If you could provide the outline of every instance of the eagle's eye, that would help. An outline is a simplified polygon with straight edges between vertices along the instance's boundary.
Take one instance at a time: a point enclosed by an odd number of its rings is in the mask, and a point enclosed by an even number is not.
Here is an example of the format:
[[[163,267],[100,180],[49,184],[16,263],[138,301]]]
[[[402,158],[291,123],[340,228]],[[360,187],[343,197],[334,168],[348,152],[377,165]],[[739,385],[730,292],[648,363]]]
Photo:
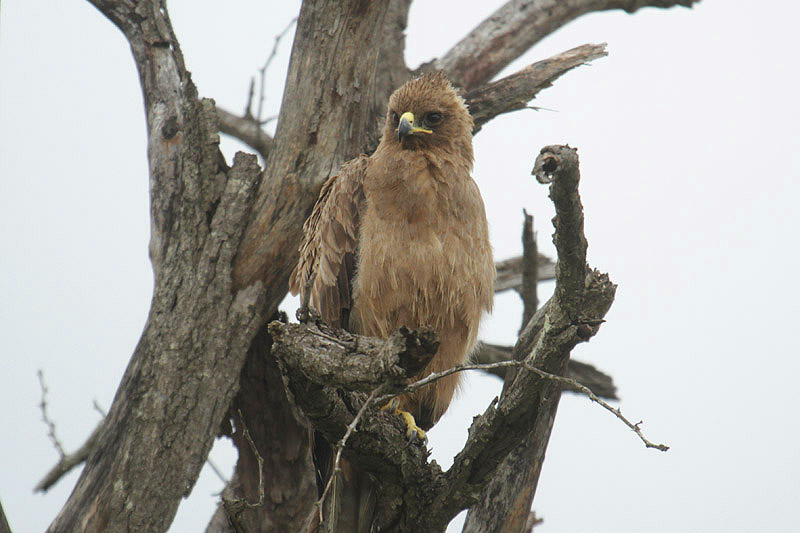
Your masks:
[[[437,112],[430,112],[425,114],[423,119],[425,124],[428,126],[435,126],[441,123],[443,117],[441,113]]]
[[[397,126],[399,122],[399,117],[397,113],[398,112],[392,111],[391,116],[392,121],[395,126]]]

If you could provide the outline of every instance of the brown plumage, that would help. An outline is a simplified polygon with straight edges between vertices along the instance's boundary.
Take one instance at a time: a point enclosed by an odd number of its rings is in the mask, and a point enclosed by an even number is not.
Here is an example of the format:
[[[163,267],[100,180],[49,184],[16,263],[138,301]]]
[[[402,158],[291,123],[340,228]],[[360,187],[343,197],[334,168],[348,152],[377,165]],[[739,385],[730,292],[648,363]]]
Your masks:
[[[472,140],[473,121],[463,101],[442,74],[427,74],[406,83],[390,97],[382,139],[372,157],[361,155],[342,166],[340,173],[327,181],[306,224],[300,260],[291,277],[290,288],[326,322],[360,334],[385,338],[402,325],[411,328],[431,326],[439,333],[440,347],[429,365],[418,377],[463,363],[474,346],[482,313],[491,310],[495,272],[483,203],[477,186],[470,176],[473,161]],[[400,408],[411,413],[423,429],[429,429],[445,412],[457,387],[460,374],[454,374],[400,399]]]

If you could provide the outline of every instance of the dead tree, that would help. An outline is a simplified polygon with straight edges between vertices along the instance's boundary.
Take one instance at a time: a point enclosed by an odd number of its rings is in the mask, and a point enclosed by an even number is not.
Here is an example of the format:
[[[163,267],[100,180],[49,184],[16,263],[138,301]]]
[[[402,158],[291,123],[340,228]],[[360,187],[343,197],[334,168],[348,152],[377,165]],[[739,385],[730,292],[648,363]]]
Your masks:
[[[302,225],[323,182],[347,160],[376,146],[379,117],[392,90],[419,72],[441,68],[463,89],[478,130],[496,115],[520,109],[566,71],[606,54],[604,45],[585,45],[533,64],[506,78],[490,81],[504,67],[552,31],[590,11],[691,5],[694,0],[613,0],[509,1],[440,58],[413,71],[403,62],[404,34],[410,0],[322,0],[304,2],[300,11],[285,90],[274,139],[251,117],[239,118],[198,97],[163,0],[89,0],[123,32],[130,44],[144,93],[151,189],[151,258],[155,276],[154,296],[146,325],[119,386],[111,409],[95,436],[77,486],[48,531],[166,531],[181,500],[192,488],[216,436],[229,434],[240,451],[235,474],[207,531],[301,531],[318,499],[309,452],[308,423],[341,446],[343,454],[376,477],[382,493],[378,514],[387,531],[441,531],[461,509],[472,508],[465,531],[523,531],[561,388],[580,389],[580,385],[563,379],[572,347],[593,337],[613,299],[615,285],[586,265],[576,151],[567,147],[548,147],[539,155],[536,171],[541,180],[552,180],[551,195],[556,207],[556,294],[527,321],[505,367],[510,367],[503,396],[473,423],[467,443],[447,473],[428,461],[425,448],[406,445],[395,419],[369,407],[400,389],[413,361],[431,356],[435,342],[431,332],[401,331],[387,341],[368,340],[336,331],[271,322],[287,290],[288,276],[297,259]],[[524,498],[490,497],[485,490],[510,456],[531,470]],[[241,138],[265,157],[263,170],[254,155],[239,153],[229,168],[218,148],[220,130]],[[533,443],[531,457],[513,456],[522,442]],[[325,360],[334,371],[322,374]]]

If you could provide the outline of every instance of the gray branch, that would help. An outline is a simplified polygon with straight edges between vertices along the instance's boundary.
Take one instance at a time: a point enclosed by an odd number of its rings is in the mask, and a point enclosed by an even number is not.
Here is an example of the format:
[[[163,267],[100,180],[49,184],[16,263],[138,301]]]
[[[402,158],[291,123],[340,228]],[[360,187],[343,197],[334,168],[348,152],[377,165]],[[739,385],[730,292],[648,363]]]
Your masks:
[[[554,81],[570,70],[593,60],[607,55],[606,44],[588,44],[577,47],[547,59],[532,64],[513,74],[467,93],[465,97],[475,123],[474,134],[481,130],[484,124],[500,114],[527,108],[530,101],[542,90],[551,86]]]
[[[191,491],[233,397],[247,349],[259,325],[264,323],[264,289],[261,284],[239,291],[231,286],[234,259],[252,208],[261,173],[254,156],[238,155],[229,169],[218,150],[219,131],[213,103],[199,98],[185,67],[163,0],[93,0],[93,4],[120,28],[130,44],[143,91],[147,123],[151,202],[151,232],[150,253],[156,279],[148,320],[117,391],[116,396],[73,492],[48,530],[54,532],[86,530],[121,531],[166,531],[182,498]]]
[[[102,419],[92,432],[87,440],[73,453],[63,455],[59,460],[34,488],[34,492],[46,492],[67,473],[77,466],[83,463],[88,457],[90,453],[97,443],[103,424]]]
[[[221,132],[236,138],[248,145],[261,155],[265,161],[268,157],[272,146],[273,140],[271,136],[264,131],[258,121],[252,118],[237,116],[223,109],[216,107],[217,115]]]
[[[522,289],[519,291],[523,304],[522,322],[520,328],[521,331],[535,312],[538,307],[538,253],[534,230],[533,229],[533,216],[528,214],[527,211],[523,210],[524,219],[522,235],[523,260],[522,261]]]
[[[509,290],[522,291],[522,277],[523,265],[522,256],[512,258],[508,259],[496,263],[497,277],[495,283],[495,292],[499,293]],[[555,279],[555,263],[548,257],[540,253],[537,257],[537,277],[538,281],[549,281]]]
[[[443,56],[423,69],[444,69],[452,79],[467,90],[472,90],[488,82],[505,67],[549,34],[581,15],[591,12],[618,9],[623,9],[631,13],[642,7],[649,6],[666,8],[678,5],[690,6],[700,0],[534,0],[510,0],[482,22]]]

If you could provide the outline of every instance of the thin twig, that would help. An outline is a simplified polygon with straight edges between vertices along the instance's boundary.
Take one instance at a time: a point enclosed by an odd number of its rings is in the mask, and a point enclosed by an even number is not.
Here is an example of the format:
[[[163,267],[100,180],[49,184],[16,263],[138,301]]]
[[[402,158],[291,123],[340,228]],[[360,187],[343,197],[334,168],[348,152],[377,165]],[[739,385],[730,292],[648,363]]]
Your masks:
[[[273,115],[266,118],[259,123],[262,127],[268,124],[273,121],[274,121],[278,119],[278,115]]]
[[[210,457],[206,458],[206,462],[217,476],[223,483],[227,485],[229,481],[223,474],[218,466],[214,463]]]
[[[253,119],[252,110],[252,103],[254,92],[255,78],[251,76],[248,92],[248,98],[243,117],[249,119]]]
[[[328,480],[321,496],[314,506],[318,509],[320,523],[324,521],[323,512],[323,508],[325,500],[335,478],[340,471],[340,464],[342,452],[349,438],[354,431],[358,423],[369,406],[373,405],[377,394],[384,387],[380,386],[372,391],[351,422],[347,427],[345,433],[336,446],[336,452],[333,469],[332,473]]]
[[[258,451],[246,425],[242,414],[240,410],[237,410],[239,416],[239,420],[242,425],[243,434],[249,444],[252,451],[256,458],[258,463],[259,483],[259,500],[255,503],[248,502],[246,498],[242,500],[248,507],[253,508],[262,507],[264,503],[265,493],[263,475],[263,459]]]
[[[279,44],[281,40],[288,32],[297,21],[297,17],[294,17],[287,25],[283,31],[276,36],[274,44],[270,54],[263,65],[259,70],[260,78],[260,89],[258,109],[256,117],[256,121],[260,124],[263,122],[261,121],[263,106],[265,99],[265,82],[266,72],[276,55]],[[248,110],[250,109],[248,104]]]
[[[49,418],[47,410],[47,397],[48,389],[44,380],[43,372],[40,368],[37,372],[41,390],[41,400],[39,406],[41,410],[43,422],[48,426],[48,436],[58,452],[61,459],[65,458],[66,454],[62,445],[56,435],[56,430],[54,422]]]
[[[236,533],[246,533],[247,529],[241,519],[241,514],[245,508],[256,508],[264,506],[265,493],[263,475],[263,459],[258,451],[256,446],[250,435],[243,417],[241,411],[237,409],[242,429],[242,433],[248,442],[253,453],[258,463],[259,483],[259,498],[257,502],[253,503],[249,502],[246,497],[242,498],[230,498],[222,497],[222,506],[229,520],[230,525]]]
[[[621,412],[619,408],[615,408],[600,398],[587,387],[572,379],[546,372],[525,361],[510,360],[492,363],[472,364],[464,364],[439,372],[430,374],[424,378],[408,385],[397,393],[384,395],[377,398],[375,403],[383,403],[399,395],[414,392],[431,383],[439,380],[449,375],[467,370],[485,370],[506,367],[520,367],[535,373],[541,377],[560,384],[565,387],[585,395],[592,401],[597,403],[620,419],[628,427],[634,431],[647,448],[653,448],[664,452],[669,450],[669,446],[662,444],[656,444],[650,441],[644,436],[639,427],[642,423],[641,421],[635,424],[630,422]]]
[[[85,461],[98,442],[103,426],[103,421],[101,420],[94,429],[89,437],[79,449],[72,453],[64,456],[58,461],[35,487],[33,492],[45,492],[63,477],[68,472]]]
[[[95,398],[93,401],[93,408],[100,414],[103,419],[107,416],[107,412],[99,403]]]

